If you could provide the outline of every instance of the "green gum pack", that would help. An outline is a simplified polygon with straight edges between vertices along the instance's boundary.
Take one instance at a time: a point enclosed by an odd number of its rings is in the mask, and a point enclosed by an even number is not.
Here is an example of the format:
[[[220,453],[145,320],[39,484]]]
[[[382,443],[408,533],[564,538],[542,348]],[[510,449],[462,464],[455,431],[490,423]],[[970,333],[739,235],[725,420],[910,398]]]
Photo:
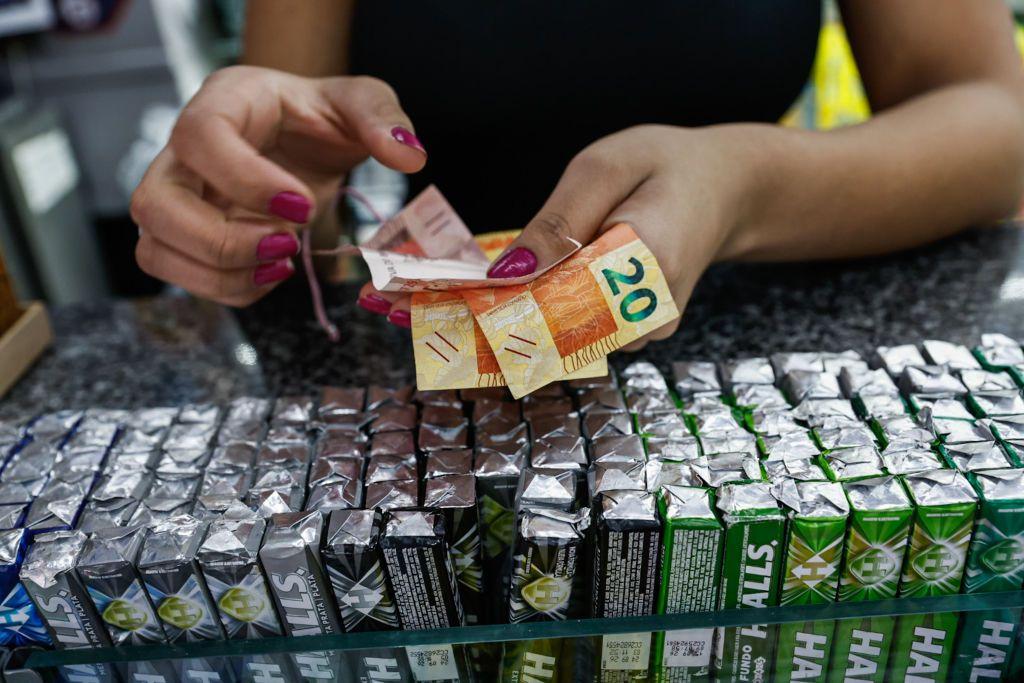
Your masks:
[[[1018,620],[1018,625],[1015,637],[1012,646],[1012,652],[1004,672],[1006,680],[1016,681],[1017,680],[1024,680],[1024,624]]]
[[[900,584],[900,597],[920,597],[956,594],[960,591],[968,548],[971,538],[976,513],[978,496],[964,475],[954,470],[942,469],[905,476],[904,481],[908,494],[915,505],[914,523],[909,550]],[[904,616],[898,619],[890,669],[892,680],[900,681],[929,676],[946,681],[953,657],[953,649],[959,618],[955,612]]]
[[[995,609],[961,613],[959,633],[949,681],[1020,680],[1019,674],[1015,677],[1007,677],[1015,639],[1021,616],[1021,609]]]
[[[717,506],[722,515],[726,537],[719,597],[719,609],[737,609],[760,608],[778,605],[780,592],[781,554],[784,540],[785,520],[769,484],[763,483],[726,484],[720,489]],[[770,680],[775,628],[757,624],[740,627],[730,627],[717,630],[715,669],[718,680],[734,682],[757,680]]]
[[[978,472],[966,475],[980,497],[979,510],[967,559],[963,590],[967,593],[975,593],[1019,590],[1024,580],[1024,469],[1005,468]],[[1020,621],[1021,609],[999,609],[963,613],[952,670],[952,680],[976,680],[997,679],[1007,675],[1016,630]]]
[[[501,683],[526,683],[533,681],[540,683],[554,683],[564,679],[564,670],[571,666],[561,666],[565,649],[561,639],[535,639],[537,640],[509,641],[503,644],[500,679]]]
[[[850,522],[847,531],[838,598],[842,603],[893,598],[897,595],[901,569],[908,546],[913,514],[913,506],[898,478],[891,475],[844,483],[843,487],[850,504]],[[895,619],[890,617],[868,617],[836,621],[829,683],[842,683],[848,680],[883,683],[893,638]]]
[[[964,592],[972,593],[1019,590],[1024,582],[1024,469],[1004,468],[973,473],[966,475],[980,497],[979,511],[968,554],[964,580]]]
[[[781,605],[811,605],[832,603],[836,598],[849,506],[843,487],[839,483],[783,480],[776,484],[776,495],[786,510],[789,520],[784,553],[781,598]],[[826,681],[835,622],[826,620],[784,624],[779,627],[775,672],[775,681]]]

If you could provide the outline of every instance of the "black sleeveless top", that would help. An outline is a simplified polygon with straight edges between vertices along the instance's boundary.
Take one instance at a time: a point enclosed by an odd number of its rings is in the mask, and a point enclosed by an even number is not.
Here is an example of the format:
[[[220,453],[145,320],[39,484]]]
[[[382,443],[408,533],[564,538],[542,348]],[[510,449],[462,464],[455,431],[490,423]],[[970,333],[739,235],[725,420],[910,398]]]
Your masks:
[[[352,36],[351,73],[375,75],[393,85],[430,155],[425,171],[410,177],[413,191],[435,182],[475,232],[523,226],[541,206],[572,155],[600,137],[634,125],[652,123],[692,126],[735,121],[777,122],[804,87],[815,53],[820,20],[820,0],[653,0],[627,3],[604,0],[366,0],[358,2]]]

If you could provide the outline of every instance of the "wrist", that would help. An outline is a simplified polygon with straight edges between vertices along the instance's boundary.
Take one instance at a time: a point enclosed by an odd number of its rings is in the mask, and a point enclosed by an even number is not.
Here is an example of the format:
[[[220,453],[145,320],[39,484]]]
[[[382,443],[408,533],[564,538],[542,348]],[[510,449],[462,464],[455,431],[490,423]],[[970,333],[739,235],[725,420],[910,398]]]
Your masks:
[[[729,124],[706,129],[716,138],[716,145],[725,157],[726,175],[723,192],[725,199],[719,243],[713,258],[715,262],[744,260],[761,251],[764,232],[761,228],[773,195],[780,186],[780,175],[784,173],[785,140],[789,132],[776,126],[764,124]]]

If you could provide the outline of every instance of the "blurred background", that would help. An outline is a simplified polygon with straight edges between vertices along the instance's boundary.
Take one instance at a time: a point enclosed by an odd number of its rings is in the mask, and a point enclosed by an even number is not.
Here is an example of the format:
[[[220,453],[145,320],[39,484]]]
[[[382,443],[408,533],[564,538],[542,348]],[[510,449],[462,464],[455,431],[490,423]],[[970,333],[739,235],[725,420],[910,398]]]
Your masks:
[[[16,297],[59,304],[108,296],[137,296],[155,293],[163,286],[137,269],[132,255],[137,232],[127,212],[130,195],[152,158],[166,141],[179,108],[194,93],[208,73],[237,59],[245,9],[243,0],[0,0],[0,247]],[[870,115],[836,8],[826,0],[816,62],[802,97],[783,119],[784,125],[825,129],[861,121]],[[352,180],[384,211],[396,210],[403,198],[404,180],[376,165],[361,168]],[[1018,19],[1018,44],[1024,51],[1024,0],[1011,2]],[[369,224],[368,215],[355,217]]]

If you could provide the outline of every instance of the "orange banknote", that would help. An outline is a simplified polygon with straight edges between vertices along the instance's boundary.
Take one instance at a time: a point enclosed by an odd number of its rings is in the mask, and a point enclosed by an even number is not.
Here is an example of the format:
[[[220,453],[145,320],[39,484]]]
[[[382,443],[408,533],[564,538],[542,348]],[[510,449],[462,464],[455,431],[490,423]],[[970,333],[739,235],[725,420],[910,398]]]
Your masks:
[[[611,352],[678,318],[680,314],[656,258],[627,224],[620,223],[531,283],[507,287],[470,289],[459,292],[486,338],[512,394],[519,397],[603,359]]]
[[[422,389],[444,389],[505,386],[505,379],[487,340],[459,291],[413,292],[411,299],[411,316],[414,353],[417,375],[417,386]],[[520,229],[480,234],[474,237],[475,243],[490,262],[496,257],[520,234]],[[606,376],[608,372],[606,359],[602,359],[563,379]]]
[[[416,292],[412,294],[411,307],[412,338],[416,368],[417,386],[421,390],[505,386],[506,382],[496,357],[466,302],[458,291]],[[608,374],[607,360],[603,358],[559,379],[572,379],[588,377],[601,377]]]
[[[491,261],[474,236],[436,187],[430,185],[397,214],[383,223],[369,240],[360,245],[341,247],[340,253],[361,255],[368,267],[373,285],[380,291],[408,292],[430,290],[444,290],[520,284],[533,280],[545,271],[540,271],[516,278],[498,279],[488,277],[487,272]],[[561,245],[554,263],[546,267],[548,269],[580,248],[579,242],[566,238]]]

